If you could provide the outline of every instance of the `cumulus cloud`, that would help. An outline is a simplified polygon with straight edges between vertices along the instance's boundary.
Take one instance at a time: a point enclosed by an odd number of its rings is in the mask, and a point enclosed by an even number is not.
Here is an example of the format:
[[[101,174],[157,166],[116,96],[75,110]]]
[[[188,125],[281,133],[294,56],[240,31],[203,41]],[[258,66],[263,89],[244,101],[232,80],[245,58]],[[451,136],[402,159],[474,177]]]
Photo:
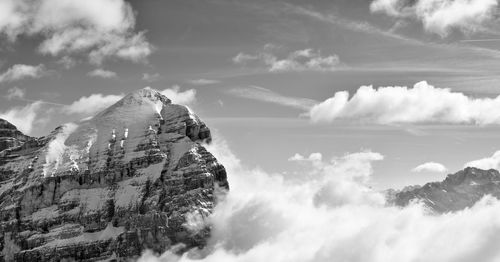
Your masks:
[[[89,72],[88,75],[92,77],[109,78],[113,78],[117,76],[117,75],[115,72],[107,70],[101,69],[96,69],[94,70]]]
[[[446,88],[437,88],[423,81],[416,84],[411,88],[395,86],[383,87],[375,89],[371,86],[362,86],[349,99],[349,93],[345,91],[336,92],[334,96],[312,107],[308,114],[313,122],[332,122],[338,119],[347,119],[384,124],[401,123],[440,123],[463,124],[474,124],[483,125],[500,123],[500,96],[493,98],[473,98],[459,92],[454,92]]]
[[[33,128],[33,126],[37,120],[37,115],[41,108],[43,103],[39,101],[31,103],[23,107],[15,107],[3,112],[0,112],[0,118],[4,119],[10,122],[16,126],[19,130],[26,134],[30,134]]]
[[[192,89],[191,89],[184,91],[180,91],[180,86],[176,85],[171,88],[167,88],[159,92],[167,97],[175,104],[189,105],[195,102],[196,100],[196,90]]]
[[[404,0],[374,0],[371,4],[370,8],[372,12],[381,12],[393,17],[402,18],[412,18],[421,21],[426,30],[438,34],[445,37],[453,27],[466,32],[481,30],[484,23],[488,22],[494,19],[498,2],[497,0],[418,0],[414,1]]]
[[[143,32],[134,32],[135,22],[135,16],[131,5],[123,0],[91,0],[83,1],[49,0],[34,1],[26,0],[6,0],[0,2],[0,34],[7,36],[13,43],[20,36],[32,37],[42,40],[37,50],[41,53],[56,56],[63,55],[88,54],[90,63],[99,64],[111,57],[137,62],[144,61],[151,53],[153,48],[148,42]]]
[[[426,172],[443,173],[447,172],[447,168],[442,164],[434,162],[427,162],[420,165],[411,170],[414,172]]]
[[[340,63],[339,57],[336,55],[322,56],[320,51],[316,51],[312,49],[297,50],[289,53],[280,58],[273,52],[280,48],[273,45],[266,45],[263,49],[254,54],[239,53],[232,59],[234,63],[245,65],[253,63],[263,64],[269,72],[305,71],[333,71],[337,69]]]
[[[240,97],[261,101],[295,108],[303,110],[308,110],[312,108],[317,102],[317,101],[305,98],[301,98],[282,95],[265,88],[257,86],[251,86],[247,87],[240,87],[231,89],[225,92],[229,94]]]
[[[25,90],[17,87],[13,87],[13,88],[8,89],[6,97],[8,100],[17,99],[24,99],[25,95]]]
[[[231,189],[218,205],[209,221],[212,225],[212,234],[207,246],[203,251],[193,250],[187,255],[177,256],[173,249],[159,256],[147,251],[140,259],[141,262],[228,261],[277,261],[298,262],[321,261],[378,262],[397,261],[401,262],[434,261],[450,262],[465,261],[497,261],[500,257],[500,251],[496,245],[500,231],[500,201],[486,197],[471,208],[458,212],[439,215],[427,213],[421,203],[413,203],[404,209],[383,205],[383,197],[368,186],[365,181],[372,175],[372,162],[383,158],[380,154],[369,151],[346,155],[329,161],[322,161],[320,166],[313,166],[299,180],[288,180],[285,175],[268,173],[262,170],[245,167],[239,159],[232,154],[225,143],[221,143],[216,139],[208,149],[227,167]],[[457,234],[465,237],[456,238]]]
[[[500,151],[496,151],[492,156],[472,161],[469,162],[464,165],[464,167],[474,167],[485,170],[493,169],[500,170]]]
[[[94,94],[90,94],[92,95],[82,97],[71,104],[67,106],[64,106],[64,112],[67,114],[82,114],[88,116],[93,115],[99,112],[115,103],[123,97],[123,95],[112,95]]]
[[[189,83],[193,85],[197,85],[201,86],[204,85],[208,85],[220,83],[220,81],[218,80],[209,79],[205,79],[201,78],[202,79],[193,79],[186,81]]]
[[[288,161],[321,161],[322,159],[322,154],[320,153],[313,153],[308,156],[309,157],[304,157],[304,156],[298,153],[296,153],[296,154],[289,158]]]
[[[11,82],[27,78],[38,78],[42,77],[45,73],[45,65],[41,64],[35,66],[31,65],[20,64],[16,64],[11,67],[4,72],[5,73],[0,74],[0,82]]]

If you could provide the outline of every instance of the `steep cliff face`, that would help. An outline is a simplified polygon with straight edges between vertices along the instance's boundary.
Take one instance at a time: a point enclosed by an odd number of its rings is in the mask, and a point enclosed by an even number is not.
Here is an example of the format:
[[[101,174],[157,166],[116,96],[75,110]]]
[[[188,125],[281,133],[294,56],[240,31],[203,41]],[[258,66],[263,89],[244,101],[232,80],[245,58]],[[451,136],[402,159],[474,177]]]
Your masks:
[[[3,151],[5,149],[19,146],[25,142],[31,139],[30,137],[25,135],[21,132],[13,125],[7,121],[2,119],[0,119],[0,151]]]
[[[210,131],[204,123],[185,106],[172,104],[170,100],[155,90],[146,88],[128,95],[114,105],[90,119],[80,122],[63,125],[46,137],[36,139],[30,138],[22,142],[11,144],[0,153],[0,231],[3,237],[0,241],[1,260],[10,261],[57,261],[67,258],[86,261],[93,261],[114,258],[130,258],[138,255],[146,248],[160,252],[177,243],[184,243],[186,247],[203,246],[209,234],[209,227],[203,224],[189,227],[191,221],[201,221],[211,213],[215,203],[216,192],[228,190],[225,168],[199,143],[211,140]]]
[[[485,195],[490,195],[500,199],[500,172],[492,169],[488,170],[483,170],[469,167],[454,174],[448,175],[446,179],[441,182],[436,182],[428,183],[421,187],[410,187],[398,192],[392,193],[390,197],[395,204],[401,206],[408,205],[410,201],[419,200],[432,210],[439,213],[460,210],[473,205]]]

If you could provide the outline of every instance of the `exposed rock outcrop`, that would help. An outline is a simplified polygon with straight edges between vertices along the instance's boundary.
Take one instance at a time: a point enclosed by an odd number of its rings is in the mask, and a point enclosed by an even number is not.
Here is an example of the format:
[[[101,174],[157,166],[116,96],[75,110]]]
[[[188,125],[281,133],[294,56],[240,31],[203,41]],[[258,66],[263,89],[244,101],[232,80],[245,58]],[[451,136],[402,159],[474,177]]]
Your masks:
[[[440,213],[446,212],[457,211],[473,205],[479,200],[487,194],[500,199],[500,175],[499,171],[493,169],[487,170],[483,170],[471,167],[468,167],[456,173],[448,175],[442,182],[436,182],[428,183],[423,186],[410,187],[398,192],[393,192],[390,198],[396,205],[403,206],[409,205],[410,201],[417,200],[421,201],[433,211]]]
[[[145,88],[128,95],[118,102],[89,120],[63,125],[46,137],[36,139],[25,136],[7,123],[2,121],[6,136],[14,141],[4,143],[6,148],[0,154],[0,232],[3,237],[0,241],[0,261],[59,261],[63,259],[72,259],[80,261],[94,261],[115,258],[119,260],[138,256],[146,248],[161,252],[175,244],[182,243],[188,248],[204,245],[210,232],[209,226],[204,224],[193,227],[188,225],[187,217],[200,222],[210,214],[215,204],[217,191],[223,192],[228,189],[225,169],[200,143],[211,140],[210,129],[186,107],[174,104],[166,97],[154,90]]]
[[[2,151],[8,148],[11,148],[19,146],[23,144],[27,141],[31,139],[33,139],[25,135],[20,131],[12,124],[5,120],[1,119],[0,120],[0,151]]]

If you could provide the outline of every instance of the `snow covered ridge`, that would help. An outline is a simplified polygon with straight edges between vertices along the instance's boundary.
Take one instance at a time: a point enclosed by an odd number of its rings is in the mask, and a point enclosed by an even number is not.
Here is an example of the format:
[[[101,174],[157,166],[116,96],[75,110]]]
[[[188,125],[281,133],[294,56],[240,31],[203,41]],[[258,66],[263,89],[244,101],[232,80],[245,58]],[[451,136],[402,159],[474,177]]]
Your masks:
[[[225,168],[203,147],[202,142],[211,142],[210,130],[189,108],[171,103],[169,99],[153,89],[145,88],[130,94],[92,118],[61,126],[44,138],[28,138],[24,141],[17,141],[0,153],[0,227],[4,237],[0,241],[0,260],[13,261],[46,261],[66,258],[84,260],[136,257],[145,247],[160,252],[175,244],[182,243],[187,247],[203,246],[210,232],[208,225],[195,228],[189,227],[188,219],[194,217],[205,219],[214,208],[217,192],[228,190]]]

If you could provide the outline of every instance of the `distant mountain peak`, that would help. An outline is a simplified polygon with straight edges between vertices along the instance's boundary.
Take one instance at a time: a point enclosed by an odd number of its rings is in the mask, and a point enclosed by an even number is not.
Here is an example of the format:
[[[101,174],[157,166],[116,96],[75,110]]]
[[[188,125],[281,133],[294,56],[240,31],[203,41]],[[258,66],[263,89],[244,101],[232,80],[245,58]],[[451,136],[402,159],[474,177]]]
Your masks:
[[[439,213],[460,210],[471,206],[481,199],[484,195],[490,195],[500,199],[500,172],[494,169],[484,170],[473,167],[466,167],[466,168],[453,174],[449,174],[443,181],[426,183],[425,185],[395,192],[391,192],[390,199],[397,205],[402,206],[406,206],[412,201],[416,200],[421,201],[432,210]]]

